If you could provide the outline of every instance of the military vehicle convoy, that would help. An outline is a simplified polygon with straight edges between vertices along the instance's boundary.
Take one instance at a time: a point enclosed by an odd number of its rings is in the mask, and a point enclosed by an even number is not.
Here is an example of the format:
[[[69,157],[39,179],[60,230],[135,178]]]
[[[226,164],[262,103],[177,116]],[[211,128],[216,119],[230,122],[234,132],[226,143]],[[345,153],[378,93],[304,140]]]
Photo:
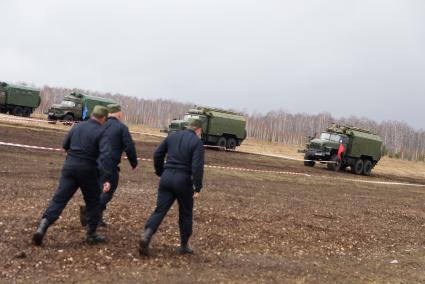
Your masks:
[[[98,97],[85,95],[80,93],[73,92],[65,96],[60,104],[54,104],[49,108],[48,113],[48,120],[53,121],[61,120],[64,121],[80,121],[88,119],[93,110],[96,105],[106,106],[110,104],[116,104],[115,100]]]
[[[379,136],[369,131],[354,127],[346,126],[341,126],[334,124],[321,134],[319,138],[312,139],[306,146],[305,153],[305,166],[313,167],[316,161],[321,162],[327,162],[327,168],[334,171],[345,170],[348,166],[354,174],[362,174],[368,176],[381,158],[383,141]],[[342,153],[339,158],[338,153],[340,150]]]
[[[12,115],[18,116],[29,117],[33,112],[39,106],[41,102],[40,92],[38,89],[22,86],[8,84],[4,82],[0,82],[0,113],[8,113]]]
[[[166,132],[171,133],[180,130],[185,129],[190,119],[200,119],[203,123],[202,140],[205,145],[214,145],[228,149],[234,150],[238,146],[245,140],[247,135],[246,128],[246,120],[243,115],[238,113],[215,108],[203,107],[198,107],[189,110],[184,116],[183,120],[172,120]]]

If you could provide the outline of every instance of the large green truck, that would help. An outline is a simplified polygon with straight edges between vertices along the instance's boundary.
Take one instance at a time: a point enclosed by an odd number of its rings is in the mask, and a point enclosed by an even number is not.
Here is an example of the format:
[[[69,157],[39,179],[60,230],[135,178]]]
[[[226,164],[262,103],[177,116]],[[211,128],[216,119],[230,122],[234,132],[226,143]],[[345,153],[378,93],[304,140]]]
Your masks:
[[[0,82],[0,113],[8,113],[12,115],[18,116],[29,117],[33,112],[41,103],[40,91],[37,89],[28,87],[9,84],[4,82]]]
[[[246,128],[246,120],[244,116],[238,113],[215,108],[203,107],[198,107],[189,110],[184,116],[182,120],[172,120],[167,131],[170,133],[180,130],[185,129],[190,119],[200,119],[203,123],[203,129],[201,139],[205,145],[215,145],[224,148],[233,150],[243,142],[247,135]]]
[[[93,110],[96,105],[106,106],[110,104],[116,104],[115,100],[100,97],[90,96],[79,93],[74,92],[65,96],[60,104],[54,104],[49,108],[48,113],[48,120],[53,121],[61,120],[64,121],[80,121],[85,120],[89,118]]]
[[[362,174],[367,176],[371,175],[371,172],[381,158],[383,141],[378,135],[366,130],[354,127],[332,124],[325,132],[322,132],[319,138],[315,138],[308,142],[305,151],[305,165],[310,167],[314,166],[316,161],[327,164],[328,169],[335,171],[344,170],[349,167],[354,174]]]

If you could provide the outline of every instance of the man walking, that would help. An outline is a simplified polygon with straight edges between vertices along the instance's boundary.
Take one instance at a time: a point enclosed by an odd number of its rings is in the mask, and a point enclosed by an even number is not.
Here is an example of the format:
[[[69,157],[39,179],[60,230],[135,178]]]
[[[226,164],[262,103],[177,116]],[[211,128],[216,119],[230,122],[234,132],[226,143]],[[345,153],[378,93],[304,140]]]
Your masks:
[[[109,113],[109,117],[104,126],[106,136],[108,137],[111,149],[111,158],[112,168],[110,180],[111,187],[108,192],[102,192],[100,196],[100,206],[101,210],[99,222],[99,226],[108,226],[103,220],[103,212],[106,208],[107,205],[111,200],[118,186],[119,180],[119,173],[120,169],[119,166],[123,152],[125,152],[129,162],[134,171],[138,164],[136,151],[134,143],[128,128],[125,124],[122,123],[124,116],[120,106],[116,104],[112,104],[107,106]],[[84,207],[80,209],[80,219],[83,226],[86,224],[86,211]]]
[[[139,254],[148,256],[149,252],[149,244],[153,235],[157,230],[163,219],[174,202],[177,199],[179,207],[179,224],[181,240],[181,246],[178,251],[182,254],[194,253],[188,244],[192,231],[193,205],[193,198],[198,196],[202,187],[204,164],[204,149],[202,141],[198,137],[202,132],[202,122],[196,119],[189,122],[188,129],[170,134],[160,145],[154,153],[154,165],[156,174],[160,177],[156,208],[148,220],[145,226],[145,230],[139,245]],[[164,159],[167,154],[167,161],[164,166]]]
[[[103,190],[107,192],[110,188],[111,164],[109,143],[102,126],[106,121],[108,114],[108,110],[104,107],[100,106],[96,106],[93,111],[91,119],[77,124],[70,130],[63,143],[63,147],[67,152],[67,156],[62,171],[58,188],[44,213],[41,221],[32,239],[34,245],[40,246],[48,228],[51,225],[57,220],[65,207],[79,187],[81,189],[87,208],[87,235],[86,242],[90,244],[94,244],[105,241],[104,237],[97,235],[96,231],[99,221],[100,207],[99,198],[101,190],[98,178],[98,171],[104,181]]]

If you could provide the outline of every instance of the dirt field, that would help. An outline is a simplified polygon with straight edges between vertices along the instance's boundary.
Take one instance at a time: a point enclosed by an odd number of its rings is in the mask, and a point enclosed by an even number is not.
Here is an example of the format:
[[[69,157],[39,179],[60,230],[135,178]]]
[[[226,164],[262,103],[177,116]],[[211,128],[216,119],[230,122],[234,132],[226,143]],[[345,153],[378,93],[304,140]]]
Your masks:
[[[204,282],[266,283],[270,282],[287,283],[412,283],[425,282],[425,187],[358,182],[363,181],[406,182],[425,185],[425,178],[421,177],[425,167],[414,164],[421,174],[400,176],[390,171],[377,171],[371,178],[360,177],[347,173],[331,173],[322,166],[307,168],[300,162],[247,154],[206,151],[206,164],[309,174],[305,175],[256,173],[206,168],[204,188],[201,198],[196,201],[194,216],[194,234],[191,243],[196,253],[192,256],[179,256],[175,251],[179,241],[176,205],[171,211],[153,240],[152,257],[138,257],[137,246],[142,227],[155,205],[157,180],[150,162],[142,162],[136,172],[131,171],[127,162],[123,161],[120,187],[106,214],[110,227],[99,230],[109,239],[107,244],[92,246],[83,243],[85,232],[78,221],[78,207],[82,202],[81,193],[77,194],[65,210],[60,220],[48,230],[43,247],[32,247],[30,240],[42,214],[57,185],[65,154],[36,150],[19,149],[0,145],[0,272],[0,283],[92,282],[113,283],[156,282],[181,283]],[[0,141],[59,148],[65,133],[64,129],[55,130],[43,128],[17,126],[0,122]],[[150,158],[160,138],[135,135],[139,157]]]

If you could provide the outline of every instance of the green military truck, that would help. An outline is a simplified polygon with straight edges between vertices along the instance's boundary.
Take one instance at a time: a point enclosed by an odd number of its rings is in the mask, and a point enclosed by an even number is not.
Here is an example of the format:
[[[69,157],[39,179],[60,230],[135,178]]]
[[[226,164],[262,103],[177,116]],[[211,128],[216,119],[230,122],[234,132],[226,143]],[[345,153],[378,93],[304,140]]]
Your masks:
[[[0,82],[0,113],[8,113],[12,115],[18,116],[29,117],[33,112],[41,103],[40,91],[37,89],[28,87],[9,84],[4,82]]]
[[[334,124],[321,134],[319,138],[313,139],[306,144],[305,155],[305,165],[310,167],[314,166],[316,161],[327,163],[327,168],[334,171],[345,170],[348,166],[354,174],[362,174],[367,176],[371,175],[371,172],[381,158],[383,141],[379,136],[369,131],[355,127],[345,126],[341,126]],[[337,156],[340,149],[342,153],[340,158]]]
[[[65,121],[80,121],[88,119],[93,110],[96,105],[106,106],[110,104],[117,104],[114,100],[100,97],[90,96],[79,93],[73,92],[73,93],[66,95],[60,104],[54,104],[49,108],[48,113],[48,120],[53,121],[53,122],[58,120]]]
[[[180,130],[185,129],[190,119],[200,119],[203,123],[202,140],[205,145],[214,145],[228,149],[233,150],[243,142],[247,135],[246,128],[246,120],[243,115],[238,113],[215,108],[203,107],[195,107],[197,108],[191,109],[187,112],[182,120],[172,120],[167,131],[170,133]]]

